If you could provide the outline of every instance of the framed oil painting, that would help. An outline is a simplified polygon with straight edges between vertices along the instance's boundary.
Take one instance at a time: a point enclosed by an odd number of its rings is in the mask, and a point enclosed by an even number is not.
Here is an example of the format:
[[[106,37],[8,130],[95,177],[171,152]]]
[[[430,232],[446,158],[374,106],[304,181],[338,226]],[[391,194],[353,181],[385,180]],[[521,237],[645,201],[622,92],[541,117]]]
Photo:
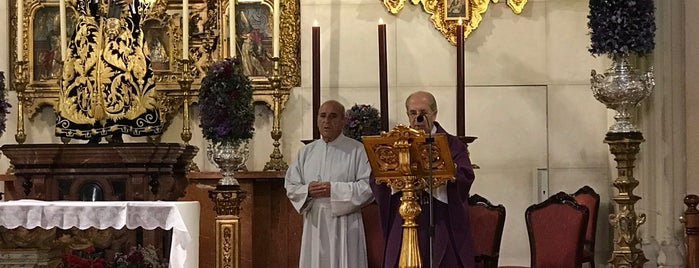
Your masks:
[[[273,66],[271,59],[273,55],[272,47],[273,39],[273,10],[269,3],[262,1],[239,1],[237,6],[235,19],[236,21],[235,54],[240,58],[245,75],[252,77],[267,77],[272,74]]]
[[[457,20],[462,19],[465,23],[469,18],[469,0],[443,0],[445,16],[445,20]]]
[[[41,83],[45,82],[56,81],[62,73],[62,67],[61,62],[64,60],[61,58],[59,9],[57,3],[52,5],[42,5],[37,8],[31,21],[31,26],[32,30],[29,38],[32,40],[30,49],[31,53],[30,57],[32,60],[31,73],[32,81]],[[72,12],[66,12],[68,29],[67,35],[72,37],[75,27],[75,13],[70,9],[68,10]]]

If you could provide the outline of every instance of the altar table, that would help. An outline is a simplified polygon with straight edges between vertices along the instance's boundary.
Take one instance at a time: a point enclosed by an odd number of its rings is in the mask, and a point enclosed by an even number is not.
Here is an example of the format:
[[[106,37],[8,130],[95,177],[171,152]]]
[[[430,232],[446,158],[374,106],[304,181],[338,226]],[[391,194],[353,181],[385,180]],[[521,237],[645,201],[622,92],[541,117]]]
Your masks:
[[[13,229],[21,226],[30,229],[37,227],[45,229],[55,228],[68,229],[75,227],[82,229],[93,227],[100,229],[114,228],[119,229],[123,228],[134,229],[140,227],[149,230],[157,228],[168,229],[173,229],[169,263],[170,268],[198,268],[199,256],[199,215],[200,207],[199,202],[135,201],[113,202],[49,201],[29,200],[18,200],[16,201],[0,202],[0,226]]]

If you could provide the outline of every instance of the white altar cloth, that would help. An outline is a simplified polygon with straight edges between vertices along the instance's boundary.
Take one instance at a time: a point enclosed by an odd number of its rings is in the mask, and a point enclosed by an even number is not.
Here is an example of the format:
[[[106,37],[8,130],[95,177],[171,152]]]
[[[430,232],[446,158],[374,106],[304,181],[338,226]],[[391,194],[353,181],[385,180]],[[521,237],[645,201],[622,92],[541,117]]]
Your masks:
[[[0,225],[10,229],[16,228],[20,226],[30,229],[37,227],[48,229],[55,227],[62,229],[68,229],[75,227],[82,229],[93,227],[99,229],[114,228],[119,229],[123,228],[134,229],[140,227],[150,230],[157,228],[168,229],[173,229],[172,242],[169,261],[169,268],[198,268],[199,251],[199,202],[137,201],[111,202],[104,201],[92,202],[68,201],[58,201],[18,200],[16,201],[0,202]]]

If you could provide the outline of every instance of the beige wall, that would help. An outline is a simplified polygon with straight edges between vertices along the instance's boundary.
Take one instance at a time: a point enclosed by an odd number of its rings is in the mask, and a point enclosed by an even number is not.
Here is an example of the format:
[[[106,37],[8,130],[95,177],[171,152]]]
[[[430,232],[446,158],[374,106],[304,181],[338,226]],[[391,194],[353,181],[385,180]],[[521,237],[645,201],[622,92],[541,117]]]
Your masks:
[[[685,72],[686,76],[686,108],[687,148],[687,193],[699,194],[699,165],[695,164],[699,162],[699,123],[699,107],[690,104],[699,103],[699,76],[696,74],[699,73],[699,43],[697,39],[699,35],[699,28],[695,27],[699,22],[699,17],[695,16],[699,10],[699,3],[696,1],[684,1],[686,17],[685,18],[685,48],[686,68]]]
[[[604,263],[608,255],[609,232],[605,219],[612,191],[608,147],[601,142],[610,123],[605,107],[594,99],[589,87],[590,69],[604,70],[609,63],[605,58],[592,58],[587,51],[589,44],[587,24],[588,2],[578,0],[530,0],[521,16],[513,14],[504,0],[497,4],[491,3],[482,24],[466,41],[467,134],[479,137],[471,147],[472,161],[481,166],[472,190],[497,204],[504,204],[507,209],[507,219],[501,253],[501,265],[529,265],[529,249],[524,220],[524,211],[528,205],[538,202],[535,190],[537,186],[535,172],[537,168],[549,168],[549,192],[565,191],[572,192],[584,185],[591,185],[603,198],[598,231],[598,263]],[[322,100],[337,99],[348,107],[355,103],[378,105],[378,68],[376,25],[380,16],[387,24],[389,79],[389,119],[391,125],[405,122],[403,102],[408,93],[420,89],[429,89],[435,94],[440,105],[438,119],[448,131],[455,132],[455,50],[432,25],[427,14],[406,0],[406,7],[396,16],[388,14],[380,2],[375,0],[302,0],[301,5],[302,86],[293,90],[282,119],[282,152],[289,163],[302,145],[300,141],[312,137],[310,32],[313,21],[317,19],[321,27],[322,77]],[[271,154],[271,112],[262,104],[256,107],[256,134],[251,144],[253,151],[247,167],[251,170],[261,170]],[[45,109],[27,124],[28,143],[60,143],[52,134],[55,117],[50,109]],[[205,158],[205,142],[193,121],[193,143],[202,149],[195,160],[202,171],[216,170]],[[695,141],[699,128],[687,124],[687,162],[692,163],[699,148],[699,142]],[[180,142],[181,116],[178,116],[162,138],[163,142]],[[698,193],[699,183],[695,182],[699,168],[687,166],[687,187]],[[8,70],[9,44],[0,43],[0,70]],[[14,143],[15,119],[8,122],[8,132],[0,138],[0,143]],[[699,56],[699,48],[687,38],[687,55]],[[687,122],[696,121],[697,113],[691,105],[687,105]],[[687,75],[687,87],[699,85],[697,75]],[[0,3],[0,18],[8,18],[7,2]],[[695,90],[687,90],[687,102],[699,99]],[[8,39],[7,23],[0,23],[0,35]],[[696,62],[688,61],[688,71],[699,69]],[[1,158],[0,171],[9,167],[6,158]],[[698,19],[687,17],[687,25],[695,25]],[[697,36],[694,29],[689,27],[686,36]],[[686,6],[696,9],[697,3],[688,0]],[[15,92],[10,92],[10,99],[16,104]],[[197,119],[197,109],[193,108],[193,118]]]

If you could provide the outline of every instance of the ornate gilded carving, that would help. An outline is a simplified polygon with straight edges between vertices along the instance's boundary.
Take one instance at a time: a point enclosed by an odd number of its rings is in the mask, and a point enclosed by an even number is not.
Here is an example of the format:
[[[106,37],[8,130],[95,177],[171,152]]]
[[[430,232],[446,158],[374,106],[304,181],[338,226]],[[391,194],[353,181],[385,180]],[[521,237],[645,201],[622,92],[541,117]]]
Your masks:
[[[642,267],[647,260],[643,252],[640,248],[641,241],[637,234],[639,226],[645,223],[646,217],[643,213],[639,215],[636,214],[634,205],[641,197],[634,195],[633,189],[637,187],[639,183],[633,176],[634,161],[636,160],[636,155],[640,150],[640,145],[644,140],[640,132],[624,133],[610,133],[607,133],[604,142],[608,144],[617,164],[618,177],[614,181],[612,185],[618,189],[618,193],[613,199],[617,204],[616,213],[609,215],[609,221],[614,230],[614,244],[612,256],[609,262],[613,267]]]
[[[479,25],[482,20],[482,14],[486,12],[491,1],[496,4],[500,0],[411,0],[413,5],[417,5],[421,3],[424,11],[432,16],[430,18],[436,29],[440,31],[447,40],[454,45],[456,44],[455,29],[460,18],[465,25],[464,30],[464,38],[467,38]],[[398,14],[405,5],[405,0],[383,0],[384,5],[390,14]],[[508,0],[507,4],[515,14],[520,14],[528,0]],[[463,2],[467,3],[462,11],[456,13],[447,12],[447,8],[453,7],[454,2]]]
[[[217,189],[209,192],[209,196],[214,203],[214,209],[218,215],[239,215],[239,211],[241,202],[245,199],[246,195],[245,191],[237,189],[233,190],[223,190]]]
[[[431,174],[433,187],[439,187],[454,179],[455,167],[450,154],[446,137],[442,134],[434,135],[435,141],[433,145],[433,156],[431,160],[427,152],[426,138],[425,131],[417,130],[402,125],[398,125],[388,132],[383,132],[378,136],[369,136],[362,139],[369,158],[377,183],[384,183],[403,192],[399,212],[404,221],[400,256],[399,261],[399,267],[422,267],[418,246],[418,235],[417,231],[418,225],[415,220],[421,212],[418,194],[428,186]]]
[[[184,91],[180,84],[183,69],[182,58],[182,43],[181,6],[180,1],[154,0],[146,2],[140,11],[143,15],[140,22],[149,46],[150,57],[154,64],[153,80],[156,85],[158,104],[161,109],[161,118],[165,127],[185,102]],[[190,19],[189,56],[191,63],[188,69],[192,81],[189,94],[189,104],[198,103],[198,88],[208,66],[216,60],[227,56],[225,46],[221,45],[226,33],[223,26],[227,20],[222,11],[228,6],[227,1],[190,0]],[[24,41],[22,51],[26,62],[24,70],[18,67],[16,46],[12,47],[12,73],[22,72],[24,79],[18,82],[26,82],[25,87],[18,87],[16,75],[8,82],[14,85],[10,90],[21,90],[20,99],[21,118],[25,115],[32,117],[45,106],[56,107],[59,91],[58,76],[45,79],[38,79],[33,76],[35,64],[38,60],[34,55],[33,25],[37,23],[35,15],[39,10],[45,9],[57,13],[59,0],[12,0],[9,5],[14,6],[20,1],[24,8],[23,33],[22,37]],[[281,100],[280,109],[283,110],[291,87],[300,86],[300,0],[281,0],[280,54]],[[254,101],[266,103],[271,109],[275,103],[274,96],[275,92],[267,76],[250,77],[254,88]],[[17,39],[17,8],[11,8],[10,35],[16,45]],[[76,11],[68,8],[69,25]],[[24,134],[24,129],[19,129],[24,124],[18,124],[18,134]],[[267,3],[271,6],[272,0],[259,0]],[[100,0],[105,5],[108,0]],[[24,136],[18,135],[19,140]]]
[[[288,166],[286,162],[284,162],[282,153],[279,149],[280,144],[279,140],[282,138],[281,122],[280,124],[282,107],[283,95],[288,98],[288,94],[284,94],[281,90],[281,78],[279,75],[279,59],[275,57],[273,60],[274,63],[273,74],[270,78],[274,92],[273,97],[273,105],[272,109],[273,113],[273,127],[271,133],[271,135],[274,141],[273,146],[274,148],[272,154],[270,154],[270,161],[267,162],[263,170],[286,170]]]
[[[209,196],[214,203],[214,209],[217,213],[216,220],[216,268],[235,268],[239,267],[240,257],[240,223],[239,219],[240,205],[246,196],[245,191],[240,190],[239,186],[235,187],[229,187],[225,188],[219,185],[216,190],[209,191]]]

